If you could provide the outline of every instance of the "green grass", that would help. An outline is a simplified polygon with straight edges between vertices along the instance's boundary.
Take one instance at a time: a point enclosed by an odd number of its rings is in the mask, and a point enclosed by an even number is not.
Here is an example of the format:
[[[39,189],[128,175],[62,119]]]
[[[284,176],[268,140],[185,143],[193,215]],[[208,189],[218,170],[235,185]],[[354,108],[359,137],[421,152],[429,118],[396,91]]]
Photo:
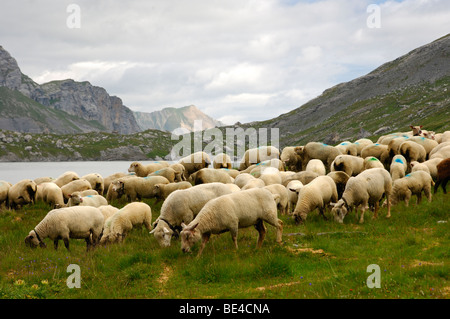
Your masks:
[[[46,240],[48,248],[31,249],[25,246],[24,238],[45,215],[50,208],[41,202],[17,211],[3,210],[0,214],[0,298],[18,298],[58,299],[85,298],[242,298],[290,299],[295,298],[359,298],[363,299],[396,298],[417,298],[421,299],[448,298],[450,292],[449,277],[450,228],[448,223],[450,207],[448,195],[444,195],[441,189],[429,204],[426,200],[416,207],[411,200],[410,208],[402,203],[392,209],[392,218],[385,219],[385,209],[380,210],[379,219],[373,220],[371,211],[365,215],[365,224],[357,223],[354,214],[350,213],[341,225],[330,220],[325,220],[316,212],[312,212],[304,225],[295,225],[290,216],[279,216],[284,222],[284,233],[282,246],[275,243],[275,231],[269,224],[266,238],[261,249],[256,249],[257,232],[252,228],[240,230],[238,236],[239,250],[235,250],[229,233],[212,236],[201,257],[197,257],[198,243],[191,254],[182,253],[179,240],[174,240],[170,248],[160,248],[153,236],[144,229],[134,229],[122,244],[99,247],[87,254],[84,240],[71,240],[71,253],[67,252],[62,242],[56,252],[52,243]],[[370,263],[379,265],[381,272],[381,288],[367,288],[366,281],[368,276],[367,267]],[[67,288],[66,281],[69,275],[66,270],[69,264],[78,264],[81,270],[81,288]],[[152,207],[153,221],[159,214],[161,204],[154,206],[154,200],[143,200]],[[112,202],[114,206],[121,207],[126,204],[123,200]]]

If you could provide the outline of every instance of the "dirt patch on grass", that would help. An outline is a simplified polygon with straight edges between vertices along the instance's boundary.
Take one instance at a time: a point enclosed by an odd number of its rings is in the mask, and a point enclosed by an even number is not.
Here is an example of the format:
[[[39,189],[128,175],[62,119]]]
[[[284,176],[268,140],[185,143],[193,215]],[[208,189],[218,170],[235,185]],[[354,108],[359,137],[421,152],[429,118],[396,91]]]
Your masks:
[[[163,265],[163,270],[157,279],[157,280],[160,285],[160,292],[162,295],[166,294],[165,287],[173,272],[173,269],[170,267],[164,264]]]
[[[283,283],[269,286],[264,286],[255,288],[255,290],[262,291],[279,288],[282,287],[286,287],[299,284],[301,283],[300,281],[296,281],[296,282]]]
[[[286,249],[290,252],[294,254],[307,253],[317,254],[322,256],[335,257],[328,253],[327,253],[322,249],[315,249],[307,247],[305,248],[298,248],[286,247]]]
[[[436,263],[424,261],[416,260],[414,260],[413,265],[412,263],[411,267],[430,266],[443,266],[444,264],[444,262]]]

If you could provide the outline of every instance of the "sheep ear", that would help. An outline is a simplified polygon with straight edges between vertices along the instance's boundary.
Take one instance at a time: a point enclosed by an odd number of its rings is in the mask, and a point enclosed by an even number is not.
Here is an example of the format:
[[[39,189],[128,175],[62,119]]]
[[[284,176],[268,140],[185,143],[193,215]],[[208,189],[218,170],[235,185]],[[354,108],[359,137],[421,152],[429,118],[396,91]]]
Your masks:
[[[165,233],[167,234],[171,232],[165,227],[163,227],[164,234]]]
[[[155,228],[149,232],[149,234],[153,234],[156,230],[156,228]]]
[[[68,197],[71,198],[72,198],[72,194],[68,194]]]
[[[330,202],[329,205],[333,207],[335,207],[337,203],[334,203]]]
[[[191,227],[190,226],[190,230],[194,230],[198,225],[200,223],[197,223]]]
[[[185,229],[187,227],[186,224],[182,223],[181,224],[182,229]]]
[[[423,128],[423,125],[418,126],[421,128]]]

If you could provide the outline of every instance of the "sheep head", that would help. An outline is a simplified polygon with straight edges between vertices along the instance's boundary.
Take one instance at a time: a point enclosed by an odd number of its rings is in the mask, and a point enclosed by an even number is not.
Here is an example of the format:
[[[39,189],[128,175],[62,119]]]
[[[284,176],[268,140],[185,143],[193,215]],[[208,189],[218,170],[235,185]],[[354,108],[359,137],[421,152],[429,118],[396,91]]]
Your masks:
[[[25,238],[25,242],[26,246],[28,246],[32,248],[37,248],[35,247],[39,246],[42,248],[46,248],[46,244],[37,238],[36,232],[33,230],[29,232],[29,235]]]
[[[150,233],[150,234],[154,234],[155,238],[161,247],[169,247],[171,243],[171,239],[174,233],[172,230],[167,227],[163,226],[162,224],[158,223]]]
[[[181,248],[184,253],[190,252],[191,247],[198,241],[202,238],[201,237],[200,231],[195,228],[198,226],[198,223],[195,224],[191,226],[192,225],[186,226],[183,222],[182,227],[183,229],[180,234],[181,238]]]
[[[339,223],[343,223],[343,221],[348,212],[348,210],[347,206],[343,200],[341,199],[336,203],[332,203],[329,205],[333,206],[331,213],[334,218],[335,221]]]

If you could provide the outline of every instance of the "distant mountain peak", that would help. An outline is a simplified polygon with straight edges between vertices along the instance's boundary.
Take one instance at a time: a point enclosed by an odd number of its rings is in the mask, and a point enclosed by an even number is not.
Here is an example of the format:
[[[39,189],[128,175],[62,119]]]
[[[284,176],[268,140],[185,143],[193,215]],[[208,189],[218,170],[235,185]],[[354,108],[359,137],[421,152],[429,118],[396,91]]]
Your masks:
[[[219,121],[216,120],[202,112],[196,105],[188,105],[180,108],[170,107],[163,108],[162,110],[151,112],[134,112],[135,117],[139,125],[142,130],[152,129],[156,129],[164,131],[172,132],[176,130],[176,133],[184,131],[185,132],[191,132],[195,130],[194,124],[196,120],[202,120],[202,130],[225,125]]]

